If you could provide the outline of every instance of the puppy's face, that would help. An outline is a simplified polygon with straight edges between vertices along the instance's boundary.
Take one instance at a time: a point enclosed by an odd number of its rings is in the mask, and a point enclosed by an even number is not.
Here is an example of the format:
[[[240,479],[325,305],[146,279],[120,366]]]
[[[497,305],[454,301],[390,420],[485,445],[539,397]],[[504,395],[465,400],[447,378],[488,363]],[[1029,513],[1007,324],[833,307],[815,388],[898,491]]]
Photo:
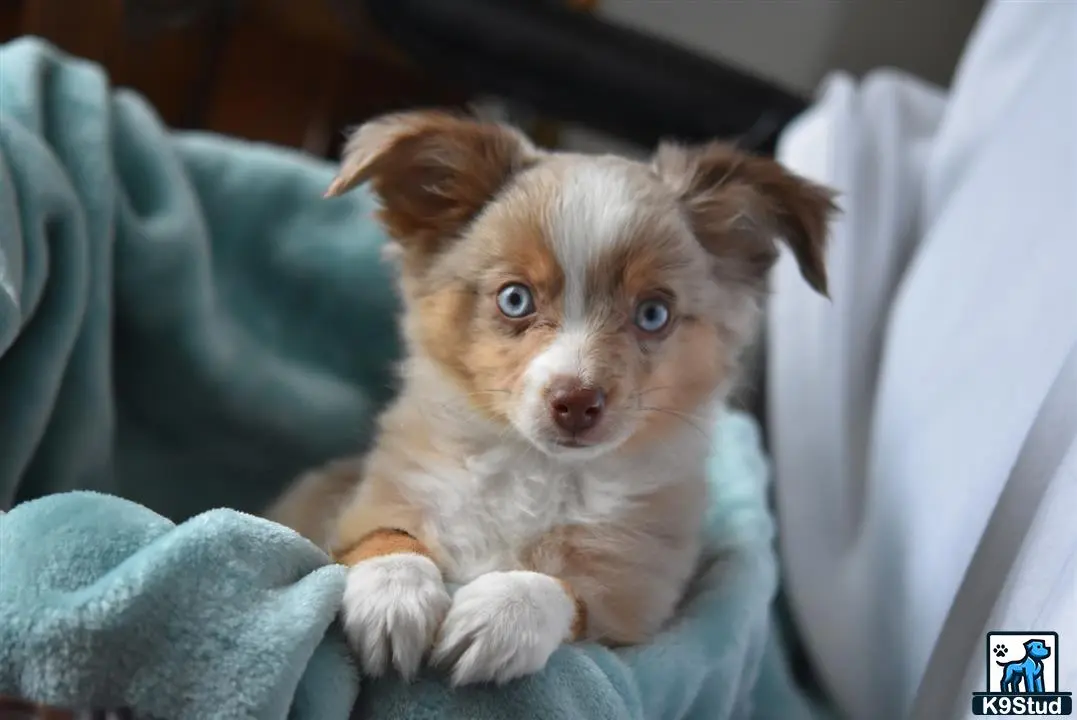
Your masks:
[[[696,424],[699,409],[724,391],[752,331],[765,273],[776,257],[773,234],[788,236],[808,279],[821,291],[826,287],[821,250],[830,203],[829,193],[790,175],[770,161],[743,155],[717,144],[694,150],[662,147],[650,166],[621,158],[539,152],[513,129],[432,113],[389,116],[362,127],[350,141],[342,171],[329,193],[335,194],[366,178],[383,203],[382,219],[399,246],[407,314],[404,322],[414,352],[423,353],[443,369],[469,404],[489,418],[513,428],[546,453],[571,458],[593,457],[621,446],[660,441],[672,427]]]

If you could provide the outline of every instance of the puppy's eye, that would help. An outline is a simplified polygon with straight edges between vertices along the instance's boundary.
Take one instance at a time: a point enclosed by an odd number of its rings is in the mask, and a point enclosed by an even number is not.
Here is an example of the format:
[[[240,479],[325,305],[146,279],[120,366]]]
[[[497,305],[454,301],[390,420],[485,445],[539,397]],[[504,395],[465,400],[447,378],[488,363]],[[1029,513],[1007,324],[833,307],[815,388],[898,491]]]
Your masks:
[[[640,302],[637,306],[635,316],[635,324],[641,330],[647,333],[658,333],[667,327],[671,318],[671,312],[668,303],[660,299],[650,299]]]
[[[500,311],[507,317],[513,319],[525,318],[535,312],[535,307],[532,292],[527,286],[517,283],[512,283],[503,287],[497,294],[497,304]]]

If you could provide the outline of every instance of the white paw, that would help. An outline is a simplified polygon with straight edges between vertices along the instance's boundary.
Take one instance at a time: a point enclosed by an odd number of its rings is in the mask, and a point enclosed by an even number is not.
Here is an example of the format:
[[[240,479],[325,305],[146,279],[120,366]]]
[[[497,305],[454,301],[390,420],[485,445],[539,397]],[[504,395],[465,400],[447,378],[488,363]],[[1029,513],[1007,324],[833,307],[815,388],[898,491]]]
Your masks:
[[[398,553],[362,561],[349,569],[341,612],[341,617],[345,633],[365,672],[373,677],[382,675],[391,663],[406,680],[414,677],[451,603],[438,568],[429,558],[414,553]]]
[[[550,656],[570,634],[576,610],[575,604],[557,580],[545,574],[522,571],[486,573],[457,591],[442,627],[432,657],[433,663],[452,667],[452,684],[457,685],[493,681],[499,684],[542,670]]]

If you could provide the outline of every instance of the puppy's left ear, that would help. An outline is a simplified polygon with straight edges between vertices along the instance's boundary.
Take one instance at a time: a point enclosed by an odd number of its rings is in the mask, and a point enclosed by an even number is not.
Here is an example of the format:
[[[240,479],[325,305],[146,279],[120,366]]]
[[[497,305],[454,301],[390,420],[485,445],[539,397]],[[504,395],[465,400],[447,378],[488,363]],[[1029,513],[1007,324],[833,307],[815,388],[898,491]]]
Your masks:
[[[837,209],[832,191],[793,174],[773,160],[748,154],[720,142],[692,148],[663,143],[657,151],[653,163],[655,171],[680,197],[698,239],[715,260],[715,272],[721,279],[747,283],[755,289],[762,289],[766,275],[778,257],[775,237],[783,239],[794,253],[803,276],[814,289],[824,296],[828,293],[825,257],[827,232],[830,219]]]

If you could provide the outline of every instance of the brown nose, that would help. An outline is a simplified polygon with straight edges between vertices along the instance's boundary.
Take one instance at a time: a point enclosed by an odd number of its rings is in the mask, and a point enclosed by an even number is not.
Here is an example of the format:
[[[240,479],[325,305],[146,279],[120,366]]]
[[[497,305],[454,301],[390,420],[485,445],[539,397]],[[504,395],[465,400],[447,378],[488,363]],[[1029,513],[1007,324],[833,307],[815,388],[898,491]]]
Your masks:
[[[594,427],[599,421],[604,410],[605,396],[600,389],[585,387],[576,381],[552,387],[549,397],[549,407],[552,418],[559,427],[574,434],[582,433]]]

